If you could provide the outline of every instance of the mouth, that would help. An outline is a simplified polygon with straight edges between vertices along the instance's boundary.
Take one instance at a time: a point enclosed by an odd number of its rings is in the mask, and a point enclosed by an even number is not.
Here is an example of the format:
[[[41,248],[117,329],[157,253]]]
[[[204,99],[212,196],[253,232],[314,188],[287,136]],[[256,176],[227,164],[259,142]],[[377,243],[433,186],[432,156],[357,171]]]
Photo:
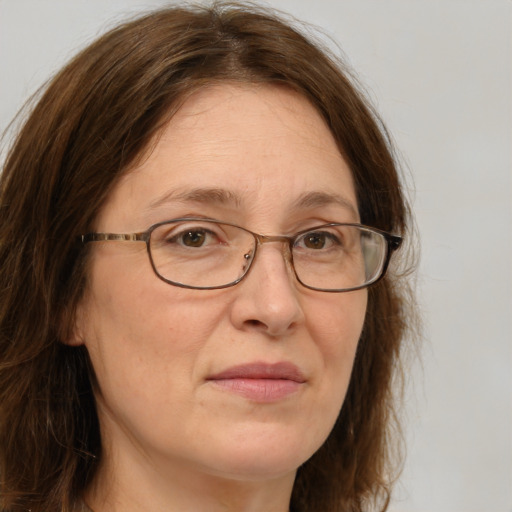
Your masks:
[[[298,392],[306,384],[306,379],[298,367],[291,363],[283,362],[271,364],[256,362],[232,367],[208,377],[207,381],[221,390],[238,395],[255,402],[264,403],[269,403],[282,400]]]

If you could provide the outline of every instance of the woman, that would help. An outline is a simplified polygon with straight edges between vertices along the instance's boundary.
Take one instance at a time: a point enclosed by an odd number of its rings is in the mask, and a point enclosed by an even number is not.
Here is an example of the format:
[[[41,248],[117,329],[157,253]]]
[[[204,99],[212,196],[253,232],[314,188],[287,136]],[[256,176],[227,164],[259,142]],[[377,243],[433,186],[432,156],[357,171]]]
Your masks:
[[[253,7],[221,4],[211,8],[168,8],[113,29],[77,56],[52,81],[24,125],[7,158],[0,183],[2,221],[0,229],[0,451],[1,509],[5,511],[136,511],[145,510],[358,511],[387,508],[392,480],[393,444],[388,440],[393,414],[391,386],[405,329],[404,286],[397,272],[384,273],[406,230],[407,211],[389,144],[378,121],[338,64],[276,15]]]

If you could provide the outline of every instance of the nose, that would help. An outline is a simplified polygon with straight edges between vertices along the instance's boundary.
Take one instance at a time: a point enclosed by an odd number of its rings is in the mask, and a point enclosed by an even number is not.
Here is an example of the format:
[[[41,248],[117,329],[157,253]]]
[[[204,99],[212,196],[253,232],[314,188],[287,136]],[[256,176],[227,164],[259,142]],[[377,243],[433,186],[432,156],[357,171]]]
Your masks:
[[[232,322],[239,330],[257,330],[273,337],[280,337],[290,333],[304,320],[304,314],[296,279],[288,259],[285,255],[286,245],[282,241],[274,240],[279,243],[260,245],[248,275],[236,287],[237,296],[232,309]]]

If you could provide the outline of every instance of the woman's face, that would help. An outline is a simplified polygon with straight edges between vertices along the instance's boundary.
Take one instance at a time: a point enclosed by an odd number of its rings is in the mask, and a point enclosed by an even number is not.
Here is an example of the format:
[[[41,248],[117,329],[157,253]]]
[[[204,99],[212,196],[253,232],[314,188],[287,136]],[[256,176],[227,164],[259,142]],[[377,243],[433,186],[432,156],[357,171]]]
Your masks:
[[[345,396],[368,302],[366,290],[346,293],[330,293],[308,290],[297,282],[280,242],[261,245],[250,272],[242,282],[230,288],[204,291],[180,288],[167,284],[155,276],[143,242],[111,241],[92,243],[88,289],[78,311],[74,342],[86,344],[98,380],[97,401],[104,448],[120,467],[158,468],[158,472],[178,470],[238,480],[261,480],[280,477],[293,478],[296,468],[313,454],[326,439],[338,415]],[[95,231],[117,233],[139,232],[160,221],[189,216],[211,218],[234,223],[261,234],[288,235],[329,221],[352,222],[359,221],[352,175],[323,120],[304,98],[286,89],[272,86],[223,85],[206,87],[190,97],[162,131],[152,151],[139,167],[125,175],[114,189],[96,221]]]

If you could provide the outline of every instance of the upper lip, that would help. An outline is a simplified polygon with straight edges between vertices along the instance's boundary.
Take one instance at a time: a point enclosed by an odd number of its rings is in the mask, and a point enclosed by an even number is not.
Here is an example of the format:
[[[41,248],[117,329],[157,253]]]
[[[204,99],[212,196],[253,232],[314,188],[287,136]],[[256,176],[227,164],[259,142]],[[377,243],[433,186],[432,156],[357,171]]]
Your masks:
[[[286,362],[269,363],[259,362],[254,362],[231,367],[208,377],[207,380],[247,379],[276,379],[289,380],[301,383],[305,382],[306,378],[297,366],[292,363]]]

